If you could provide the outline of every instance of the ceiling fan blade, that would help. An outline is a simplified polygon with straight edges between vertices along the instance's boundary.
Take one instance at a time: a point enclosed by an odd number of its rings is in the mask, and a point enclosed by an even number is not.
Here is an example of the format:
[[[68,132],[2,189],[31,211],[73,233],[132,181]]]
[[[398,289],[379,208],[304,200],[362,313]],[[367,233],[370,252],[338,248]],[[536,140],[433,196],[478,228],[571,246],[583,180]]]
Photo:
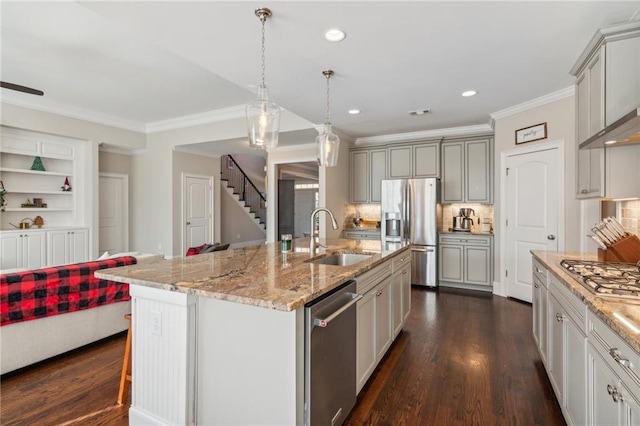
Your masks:
[[[35,95],[41,96],[45,93],[44,92],[39,90],[28,87],[15,84],[2,81],[0,81],[0,87],[8,89],[22,92]]]

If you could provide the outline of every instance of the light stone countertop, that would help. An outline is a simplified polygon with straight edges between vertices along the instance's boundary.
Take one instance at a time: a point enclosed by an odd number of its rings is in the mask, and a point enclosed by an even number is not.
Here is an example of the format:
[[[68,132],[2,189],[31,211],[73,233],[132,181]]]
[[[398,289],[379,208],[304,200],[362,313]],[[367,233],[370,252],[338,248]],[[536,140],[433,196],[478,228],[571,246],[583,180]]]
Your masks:
[[[541,262],[549,271],[568,287],[570,291],[584,302],[587,306],[591,310],[637,352],[640,353],[640,335],[634,331],[613,315],[616,313],[625,318],[636,328],[640,330],[640,300],[598,296],[589,290],[579,281],[577,276],[564,269],[560,264],[561,259],[569,259],[597,261],[596,255],[580,253],[536,251],[532,251],[533,256]]]
[[[441,230],[443,231],[438,231],[438,234],[443,234],[441,235],[448,234],[446,235],[453,234],[454,234],[461,237],[466,236],[472,235],[473,236],[489,236],[493,237],[494,236],[493,232],[469,231],[471,232],[458,231],[448,230]]]
[[[317,258],[341,252],[372,254],[369,259],[350,266],[336,266],[309,263],[309,238],[300,238],[292,240],[293,252],[282,253],[278,242],[166,260],[147,264],[105,269],[94,273],[98,278],[218,299],[283,311],[295,310],[351,279],[409,249],[409,243],[382,243],[376,240],[321,239],[320,243],[327,248],[319,247]]]

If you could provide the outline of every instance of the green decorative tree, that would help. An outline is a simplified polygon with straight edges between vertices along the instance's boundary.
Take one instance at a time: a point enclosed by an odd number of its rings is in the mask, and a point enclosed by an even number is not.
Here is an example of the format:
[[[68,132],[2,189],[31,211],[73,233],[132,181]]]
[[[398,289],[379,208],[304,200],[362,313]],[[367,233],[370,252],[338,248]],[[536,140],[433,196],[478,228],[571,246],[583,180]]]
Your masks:
[[[40,157],[38,156],[36,156],[30,169],[32,170],[41,171],[45,171],[45,168]]]

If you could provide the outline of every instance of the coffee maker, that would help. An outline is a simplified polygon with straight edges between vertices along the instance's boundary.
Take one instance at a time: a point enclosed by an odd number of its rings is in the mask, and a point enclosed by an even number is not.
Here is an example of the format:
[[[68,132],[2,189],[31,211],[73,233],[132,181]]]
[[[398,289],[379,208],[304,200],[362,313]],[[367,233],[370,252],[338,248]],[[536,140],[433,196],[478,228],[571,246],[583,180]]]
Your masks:
[[[459,211],[459,215],[453,217],[453,231],[462,232],[470,232],[473,224],[473,220],[470,216],[472,215],[475,216],[475,211],[471,208],[461,208]]]

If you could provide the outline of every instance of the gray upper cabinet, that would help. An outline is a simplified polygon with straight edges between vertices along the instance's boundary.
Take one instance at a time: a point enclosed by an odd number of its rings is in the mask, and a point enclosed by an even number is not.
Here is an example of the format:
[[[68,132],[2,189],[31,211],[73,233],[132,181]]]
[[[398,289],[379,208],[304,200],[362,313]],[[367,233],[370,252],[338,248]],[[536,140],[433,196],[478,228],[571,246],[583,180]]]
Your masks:
[[[440,177],[440,167],[439,142],[432,142],[409,145],[401,145],[388,148],[389,166],[389,172],[388,174],[390,179],[403,178],[417,178]]]
[[[576,79],[575,101],[576,109],[576,146],[636,108],[640,107],[640,41],[640,22],[631,22],[614,26],[598,30],[570,72]],[[605,173],[605,148],[579,150],[577,154],[576,181],[576,198],[611,197],[618,192],[616,182],[606,182],[605,178],[609,173]]]
[[[380,203],[381,197],[381,180],[386,179],[387,161],[387,148],[373,149],[355,150],[350,152],[350,203]]]
[[[440,157],[439,153],[440,149],[440,145],[437,141],[436,143],[429,143],[413,146],[413,177],[418,178],[427,178],[440,177]]]
[[[442,203],[492,203],[492,139],[480,139],[474,140],[442,143]]]
[[[350,154],[350,201],[353,203],[368,203],[369,181],[369,151],[352,151]]]
[[[389,179],[408,178],[412,177],[412,146],[399,146],[397,147],[392,147],[388,148],[389,160]]]

